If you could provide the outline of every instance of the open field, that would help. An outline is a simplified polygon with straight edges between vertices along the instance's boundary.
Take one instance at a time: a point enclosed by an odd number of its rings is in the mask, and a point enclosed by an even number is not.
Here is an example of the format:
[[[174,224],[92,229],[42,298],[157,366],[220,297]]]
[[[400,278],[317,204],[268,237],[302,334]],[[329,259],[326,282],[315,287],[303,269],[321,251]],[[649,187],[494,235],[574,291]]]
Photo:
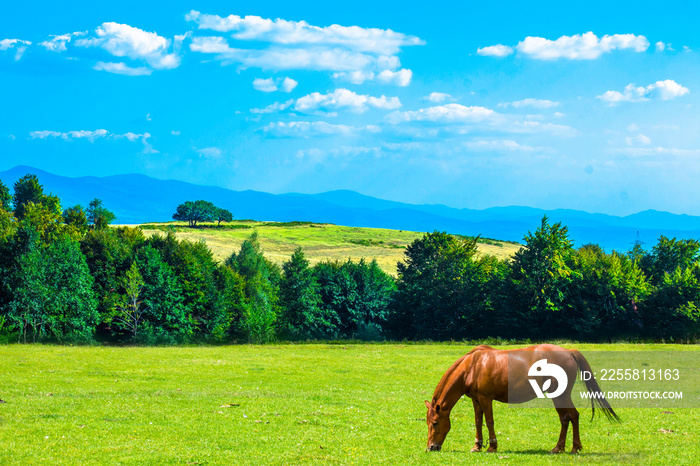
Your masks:
[[[204,240],[210,248],[217,259],[222,261],[240,248],[241,243],[254,231],[258,232],[260,242],[266,256],[275,263],[281,264],[289,259],[296,247],[301,246],[307,258],[312,265],[325,260],[376,259],[379,265],[385,272],[396,275],[396,265],[398,261],[403,260],[405,247],[416,239],[421,237],[423,233],[383,229],[348,227],[326,224],[302,223],[291,224],[247,221],[235,221],[228,224],[234,228],[187,228],[183,222],[173,222],[165,224],[149,224],[142,226],[145,234],[163,234],[163,229],[172,226],[178,238],[194,241]],[[502,258],[510,257],[520,248],[518,244],[495,241],[479,242],[479,252]]]
[[[581,432],[584,451],[577,455],[550,455],[560,428],[554,409],[514,409],[496,402],[494,408],[500,450],[495,454],[469,454],[474,438],[471,402],[462,400],[452,411],[452,429],[440,453],[426,453],[425,399],[429,399],[445,368],[472,347],[464,344],[307,345],[139,348],[0,345],[0,430],[0,464],[276,464],[384,464],[391,465],[438,464],[697,464],[700,453],[700,408],[616,408],[624,423],[613,425],[598,415],[591,424],[589,407],[582,411]],[[581,351],[697,351],[700,357],[700,346],[620,345],[576,345]]]

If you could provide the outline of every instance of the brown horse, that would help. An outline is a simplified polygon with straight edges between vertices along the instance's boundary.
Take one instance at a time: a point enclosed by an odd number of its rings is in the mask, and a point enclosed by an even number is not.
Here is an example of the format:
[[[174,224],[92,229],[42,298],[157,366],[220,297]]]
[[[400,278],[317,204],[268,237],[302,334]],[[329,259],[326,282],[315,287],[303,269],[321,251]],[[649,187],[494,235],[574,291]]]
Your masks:
[[[476,442],[471,452],[481,451],[483,445],[482,426],[484,416],[489,433],[488,452],[496,452],[497,446],[492,407],[493,400],[505,403],[522,403],[535,398],[546,396],[543,392],[550,394],[561,422],[561,432],[557,443],[551,453],[564,452],[569,421],[573,426],[573,453],[582,449],[579,434],[579,414],[571,401],[571,393],[578,369],[589,376],[585,382],[588,392],[594,393],[591,403],[594,416],[596,403],[609,420],[620,420],[604,397],[584,356],[578,351],[565,349],[555,345],[537,345],[522,349],[508,350],[497,350],[482,344],[455,362],[444,374],[437,386],[431,402],[425,401],[427,408],[428,440],[427,451],[439,451],[450,428],[450,412],[459,399],[464,395],[472,399],[475,414]],[[559,387],[560,380],[564,380],[563,385]]]

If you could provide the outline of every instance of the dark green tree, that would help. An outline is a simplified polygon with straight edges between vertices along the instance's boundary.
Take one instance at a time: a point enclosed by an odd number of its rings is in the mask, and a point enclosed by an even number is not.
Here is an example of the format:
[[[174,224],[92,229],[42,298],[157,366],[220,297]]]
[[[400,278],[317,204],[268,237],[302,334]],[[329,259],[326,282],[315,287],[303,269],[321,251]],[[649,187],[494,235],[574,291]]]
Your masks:
[[[453,236],[443,232],[427,233],[407,247],[404,261],[398,264],[398,281],[391,327],[397,337],[403,337],[440,340],[473,337],[479,334],[479,326],[487,313],[492,315],[491,301],[486,295],[486,285],[498,262],[488,257],[477,257],[477,238],[470,239]]]
[[[611,338],[615,336],[633,337],[643,333],[640,305],[650,293],[651,288],[637,263],[627,255],[621,255],[617,253],[607,254],[597,245],[585,245],[574,253],[572,265],[572,281],[567,291],[565,311],[567,326],[571,333],[567,336],[571,338],[589,340]]]
[[[334,324],[322,312],[319,286],[301,248],[298,246],[289,260],[282,265],[283,275],[280,286],[280,301],[282,312],[279,322],[280,333],[284,336],[293,339],[308,339],[328,337],[333,337]]]
[[[540,226],[534,233],[528,232],[524,239],[526,244],[515,254],[511,263],[511,285],[509,307],[519,321],[521,330],[519,337],[551,337],[566,333],[568,328],[562,312],[567,304],[567,291],[573,279],[572,274],[573,247],[568,235],[568,228],[558,223],[550,224],[548,218],[544,216]]]
[[[188,201],[178,206],[172,218],[178,221],[187,221],[190,227],[196,227],[198,223],[205,222],[213,222],[216,218],[218,213],[218,209],[212,202],[201,200],[196,201]]]
[[[104,207],[102,200],[96,198],[89,202],[87,210],[87,219],[94,229],[100,230],[105,229],[116,219],[116,215]]]
[[[93,290],[93,279],[77,243],[68,237],[61,237],[44,248],[36,241],[27,252],[18,258],[13,285],[13,298],[9,306],[8,317],[15,322],[20,331],[20,337],[25,341],[39,341],[52,338],[60,342],[71,341],[85,342],[92,340],[95,326],[98,320],[97,304]]]
[[[221,208],[217,208],[216,210],[216,214],[215,219],[218,223],[217,222],[218,227],[222,221],[225,222],[230,222],[233,220],[233,216],[231,212],[225,209]]]
[[[43,186],[40,184],[37,176],[33,174],[27,174],[15,182],[14,187],[14,194],[12,199],[15,211],[15,217],[19,220],[23,219],[26,205],[30,203],[41,204],[44,197]]]
[[[10,212],[12,209],[12,196],[8,187],[0,180],[0,209]]]
[[[136,260],[139,270],[144,282],[143,289],[143,305],[146,309],[143,315],[143,324],[142,329],[137,336],[137,340],[146,343],[169,343],[186,342],[192,338],[194,330],[194,324],[188,316],[184,301],[181,284],[171,266],[164,261],[161,253],[149,244],[139,249]]]
[[[226,261],[226,265],[239,274],[245,280],[245,328],[250,342],[261,342],[272,341],[275,337],[275,326],[279,311],[279,286],[281,278],[280,268],[265,258],[259,243],[257,232],[255,232],[242,243],[240,251],[231,255]]]
[[[85,256],[91,275],[95,278],[94,288],[98,303],[98,309],[100,313],[100,320],[103,324],[97,330],[106,338],[111,334],[110,324],[115,316],[117,304],[122,301],[121,291],[124,277],[134,261],[136,253],[145,243],[145,237],[140,229],[125,227],[120,227],[101,230],[89,230],[81,240],[81,250]]]
[[[63,220],[66,225],[73,226],[76,230],[82,234],[86,233],[88,229],[88,220],[85,211],[81,205],[75,205],[64,210],[62,216],[63,216]]]

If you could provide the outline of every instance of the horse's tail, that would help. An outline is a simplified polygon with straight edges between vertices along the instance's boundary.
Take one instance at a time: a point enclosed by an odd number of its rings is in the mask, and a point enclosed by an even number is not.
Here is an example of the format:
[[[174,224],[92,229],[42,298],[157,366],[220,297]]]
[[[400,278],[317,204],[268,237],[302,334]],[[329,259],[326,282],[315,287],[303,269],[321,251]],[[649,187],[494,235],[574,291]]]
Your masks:
[[[590,377],[585,382],[587,390],[589,393],[591,398],[592,412],[592,421],[595,414],[595,405],[597,404],[599,408],[606,416],[608,420],[612,422],[614,421],[621,422],[621,420],[614,411],[609,403],[605,398],[593,374],[593,372],[589,364],[583,355],[578,350],[571,350],[572,355],[577,364],[579,371],[584,372],[588,372]]]

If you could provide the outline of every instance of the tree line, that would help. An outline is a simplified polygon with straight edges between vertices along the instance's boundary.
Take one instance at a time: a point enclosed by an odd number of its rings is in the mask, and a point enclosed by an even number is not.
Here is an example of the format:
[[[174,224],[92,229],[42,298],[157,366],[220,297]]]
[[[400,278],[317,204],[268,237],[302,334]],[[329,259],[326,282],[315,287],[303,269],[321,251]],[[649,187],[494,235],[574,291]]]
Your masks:
[[[13,192],[0,182],[0,341],[108,342],[112,343],[171,344],[194,342],[264,342],[277,340],[340,339],[381,340],[456,340],[492,337],[541,340],[563,338],[590,341],[621,339],[696,339],[700,333],[700,241],[661,237],[649,252],[637,244],[629,251],[607,253],[596,244],[574,248],[566,227],[543,218],[540,227],[525,236],[522,248],[510,259],[502,260],[477,252],[477,240],[439,232],[427,233],[408,246],[394,278],[382,271],[375,261],[325,261],[312,266],[300,247],[280,267],[264,257],[256,232],[222,263],[215,260],[205,243],[177,239],[172,233],[147,237],[137,228],[108,226],[115,216],[95,198],[86,209],[79,205],[63,209],[57,196],[46,194],[35,175],[28,175],[15,182]]]

